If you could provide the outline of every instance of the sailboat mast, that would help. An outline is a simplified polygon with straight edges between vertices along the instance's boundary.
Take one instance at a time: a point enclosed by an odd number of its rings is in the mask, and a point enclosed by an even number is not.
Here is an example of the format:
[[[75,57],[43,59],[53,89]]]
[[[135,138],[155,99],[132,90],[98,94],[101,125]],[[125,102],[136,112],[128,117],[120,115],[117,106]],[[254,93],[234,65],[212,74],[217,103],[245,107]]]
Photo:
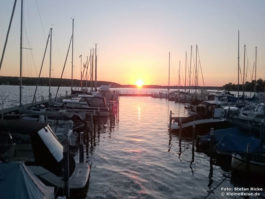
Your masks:
[[[255,77],[254,75],[255,83],[254,87],[254,91],[255,93],[257,91],[256,87],[257,89],[257,81],[256,77],[257,71],[257,45],[255,48],[255,75],[254,73]]]
[[[91,66],[91,73],[90,78],[91,78],[90,82],[90,86],[91,92],[93,91],[94,81],[94,52],[92,48],[91,50],[91,58],[90,62]]]
[[[186,80],[187,66],[187,50],[185,53],[185,80],[184,84],[185,88],[184,86],[185,92],[186,94]]]
[[[22,66],[23,60],[22,58],[23,54],[22,50],[23,52],[23,0],[21,0],[21,11],[20,26],[20,80],[19,95],[19,105],[22,106]]]
[[[192,46],[191,44],[190,53],[190,61],[189,74],[189,92],[190,94],[191,84],[191,73],[192,59]]]
[[[90,50],[89,60],[87,55],[86,67],[86,89],[89,89],[87,87],[88,87],[87,83],[88,85],[88,65],[90,64],[89,61],[90,63],[91,52]]]
[[[74,53],[74,49],[73,51],[74,47],[74,19],[72,19],[72,63],[71,78],[71,91],[72,93],[73,85],[73,65],[74,65],[73,63],[74,59],[73,61],[74,57],[73,59]]]
[[[169,63],[168,76],[168,96],[169,94],[170,80],[170,51],[169,54],[169,61],[168,59]]]
[[[244,100],[245,88],[245,66],[246,52],[246,45],[244,45],[244,54],[243,69],[243,80],[242,84],[243,88],[243,98]]]
[[[7,33],[4,45],[2,52],[2,54],[0,62],[0,70],[3,62],[3,61],[5,53],[6,46],[8,41],[9,34],[11,27],[14,14],[16,6],[17,0],[15,0],[13,6],[12,12],[9,24]]]
[[[52,98],[51,91],[51,74],[52,60],[52,30],[54,29],[50,28],[50,53],[49,68],[49,102],[51,102],[51,96]]]
[[[83,77],[82,68],[82,54],[79,56],[80,60],[80,82],[81,92],[82,90],[82,81]]]
[[[238,100],[239,98],[239,86],[240,88],[239,84],[240,85],[239,81],[239,77],[240,65],[240,33],[238,30]]]
[[[197,93],[198,79],[197,63],[198,48],[197,44],[196,43],[196,47],[195,62],[195,85],[196,99],[197,97]]]
[[[181,61],[179,61],[179,67],[178,80],[178,86],[180,91],[181,80],[180,76],[181,77],[180,75],[181,71]]]
[[[97,91],[97,44],[95,44],[95,91]]]

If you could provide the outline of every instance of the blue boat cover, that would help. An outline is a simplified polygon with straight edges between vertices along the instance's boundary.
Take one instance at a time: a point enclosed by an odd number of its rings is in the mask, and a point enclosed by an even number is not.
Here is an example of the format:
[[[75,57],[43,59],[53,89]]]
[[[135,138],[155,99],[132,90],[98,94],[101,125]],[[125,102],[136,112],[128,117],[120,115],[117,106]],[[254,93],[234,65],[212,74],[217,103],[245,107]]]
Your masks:
[[[43,184],[22,162],[12,162],[8,163],[0,163],[0,198],[3,199],[12,199],[16,198],[25,199],[34,199],[38,198],[53,199],[54,197],[54,189],[53,187],[49,187]]]
[[[261,144],[261,140],[253,136],[246,135],[237,128],[233,127],[229,128],[217,130],[214,131],[214,137],[216,145],[216,151],[223,153],[247,153],[245,152],[252,153],[259,152]]]

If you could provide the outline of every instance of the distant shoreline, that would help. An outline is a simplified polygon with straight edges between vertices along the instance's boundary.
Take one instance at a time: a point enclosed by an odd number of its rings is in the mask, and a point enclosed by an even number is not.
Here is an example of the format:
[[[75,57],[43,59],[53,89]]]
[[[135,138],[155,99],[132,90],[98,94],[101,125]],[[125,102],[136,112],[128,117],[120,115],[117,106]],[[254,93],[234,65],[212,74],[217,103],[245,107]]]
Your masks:
[[[34,86],[38,83],[39,86],[49,86],[49,78],[45,77],[40,78],[32,77],[23,77],[23,85],[26,86]],[[197,89],[218,90],[237,91],[238,91],[238,85],[230,83],[229,83],[222,86],[197,86]],[[19,77],[5,76],[0,76],[0,85],[19,85]],[[97,81],[97,85],[98,87],[102,85],[111,85],[111,88],[137,88],[137,86],[135,85],[125,85],[119,84],[115,82],[105,81]],[[55,87],[59,85],[65,87],[70,87],[71,85],[71,79],[70,79],[51,78],[51,86]],[[255,85],[254,81],[250,82],[246,82],[245,86],[241,85],[239,87],[239,91],[243,91],[243,88],[245,88],[245,91],[254,91],[254,85]],[[258,79],[257,82],[256,92],[264,92],[265,90],[265,81],[261,79]],[[169,89],[168,88],[168,86],[156,85],[143,85],[142,89],[143,88],[165,89]],[[83,81],[83,86],[86,87],[90,87],[94,85],[94,82],[87,81],[87,82]],[[80,87],[80,80],[74,79],[73,82],[73,87]],[[171,89],[180,89],[184,90],[186,88],[183,86],[179,86],[173,85],[169,87]],[[188,90],[191,89],[195,89],[195,86],[188,87],[187,85],[186,89]]]
[[[38,83],[39,86],[49,86],[49,78],[45,77],[40,78],[32,77],[23,77],[23,85],[26,86],[34,86]],[[197,86],[197,89],[218,90],[237,91],[238,89],[238,85],[230,83],[229,83],[222,86]],[[0,76],[0,85],[19,85],[19,77],[5,76]],[[105,81],[97,81],[97,85],[98,87],[102,85],[111,85],[111,88],[137,88],[137,86],[135,85],[125,85],[119,84],[115,82]],[[51,78],[51,86],[57,86],[59,85],[65,87],[70,87],[71,85],[71,79],[69,79]],[[254,91],[254,85],[255,85],[254,81],[250,82],[246,82],[245,86],[241,85],[239,87],[239,91],[243,91],[243,87],[246,91]],[[257,84],[256,91],[259,92],[264,92],[265,85],[265,81],[261,79],[257,79]],[[169,86],[155,85],[143,85],[142,89],[143,88],[167,89],[169,88],[167,87]],[[94,83],[96,82],[85,81],[83,81],[83,86],[86,87],[86,86],[90,87],[96,84]],[[80,87],[81,80],[74,79],[73,82],[73,87]],[[173,85],[169,87],[171,89],[183,89],[184,91],[185,87],[183,86],[179,86]],[[195,86],[188,87],[187,85],[186,89],[195,89]]]
[[[30,86],[34,86],[38,83],[39,86],[48,86],[49,84],[49,78],[45,77],[39,78],[40,79],[33,77],[23,77],[23,85]],[[0,76],[0,85],[19,85],[19,77],[4,76]],[[114,82],[104,81],[98,81],[96,86],[105,85],[111,85],[112,88],[138,88],[134,85],[122,85]],[[56,86],[60,85],[66,87],[70,87],[71,83],[71,79],[64,79],[60,80],[59,78],[51,78],[51,86]],[[169,86],[153,85],[144,85],[143,88],[152,88],[167,89],[168,87]],[[207,86],[203,87],[199,86],[196,88],[215,89],[213,90],[219,89],[223,89],[223,87],[213,86]],[[80,85],[80,80],[74,79],[73,82],[73,86],[75,87],[79,87]],[[185,87],[183,86],[171,86],[168,88],[173,89],[185,89]],[[83,86],[87,85],[89,86],[93,83],[87,80],[87,84],[84,80],[83,82]],[[193,86],[191,87],[186,87],[186,89],[194,89],[195,87]]]

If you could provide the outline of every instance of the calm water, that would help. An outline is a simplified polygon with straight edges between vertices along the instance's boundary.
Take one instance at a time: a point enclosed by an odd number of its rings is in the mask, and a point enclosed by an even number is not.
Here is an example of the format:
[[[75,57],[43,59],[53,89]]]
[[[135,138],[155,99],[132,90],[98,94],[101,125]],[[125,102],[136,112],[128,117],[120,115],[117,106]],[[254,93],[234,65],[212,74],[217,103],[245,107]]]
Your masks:
[[[86,197],[87,199],[98,198],[151,198],[159,199],[172,198],[222,198],[223,188],[248,186],[265,188],[265,181],[257,183],[255,179],[251,181],[243,176],[235,177],[231,178],[231,172],[228,170],[224,170],[219,166],[210,161],[210,157],[202,153],[197,153],[192,140],[181,140],[177,135],[169,133],[167,129],[169,117],[169,111],[172,110],[176,115],[185,116],[186,114],[183,104],[178,104],[162,99],[157,99],[149,97],[120,97],[119,117],[114,120],[107,119],[96,126],[97,134],[90,143],[89,161],[91,164],[91,173],[88,192]],[[18,86],[0,86],[0,104],[5,107],[18,104]],[[23,103],[31,102],[34,91],[34,87],[26,85],[23,89]],[[47,98],[48,87],[39,87],[38,99]],[[65,91],[70,91],[69,87],[60,89],[60,95],[65,95]],[[56,89],[54,86],[51,91],[55,93]],[[134,92],[141,92],[137,90]]]
[[[19,86],[16,86],[0,85],[0,109],[6,108],[19,105]],[[32,102],[35,89],[35,86],[23,86],[22,89],[22,102],[23,104]],[[37,102],[43,99],[48,99],[48,94],[49,88],[46,86],[39,86],[37,90],[36,98]],[[70,87],[61,87],[58,92],[58,96],[63,96],[67,94],[70,94]],[[57,87],[51,87],[52,98],[53,96],[54,98],[57,90]]]
[[[182,141],[180,142],[177,136],[169,134],[167,129],[169,113],[169,109],[181,116],[185,116],[184,106],[160,99],[155,99],[148,97],[120,97],[120,104],[119,121],[111,132],[108,128],[102,131],[96,141],[97,144],[92,153],[90,160],[92,164],[91,176],[87,198],[191,198],[203,198],[207,196],[210,189],[214,189],[222,180],[224,182],[207,198],[223,198],[221,195],[220,187],[232,187],[229,176],[229,172],[225,172],[218,166],[210,166],[209,157],[202,153],[194,152],[191,140]]]

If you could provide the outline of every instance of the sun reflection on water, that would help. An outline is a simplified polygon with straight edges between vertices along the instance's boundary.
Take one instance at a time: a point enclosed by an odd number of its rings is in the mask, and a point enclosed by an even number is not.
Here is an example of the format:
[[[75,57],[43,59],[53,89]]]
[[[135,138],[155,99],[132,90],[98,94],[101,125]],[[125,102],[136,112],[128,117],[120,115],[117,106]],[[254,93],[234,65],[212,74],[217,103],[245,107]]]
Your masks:
[[[141,120],[141,107],[138,103],[137,111],[138,109],[138,120]]]

